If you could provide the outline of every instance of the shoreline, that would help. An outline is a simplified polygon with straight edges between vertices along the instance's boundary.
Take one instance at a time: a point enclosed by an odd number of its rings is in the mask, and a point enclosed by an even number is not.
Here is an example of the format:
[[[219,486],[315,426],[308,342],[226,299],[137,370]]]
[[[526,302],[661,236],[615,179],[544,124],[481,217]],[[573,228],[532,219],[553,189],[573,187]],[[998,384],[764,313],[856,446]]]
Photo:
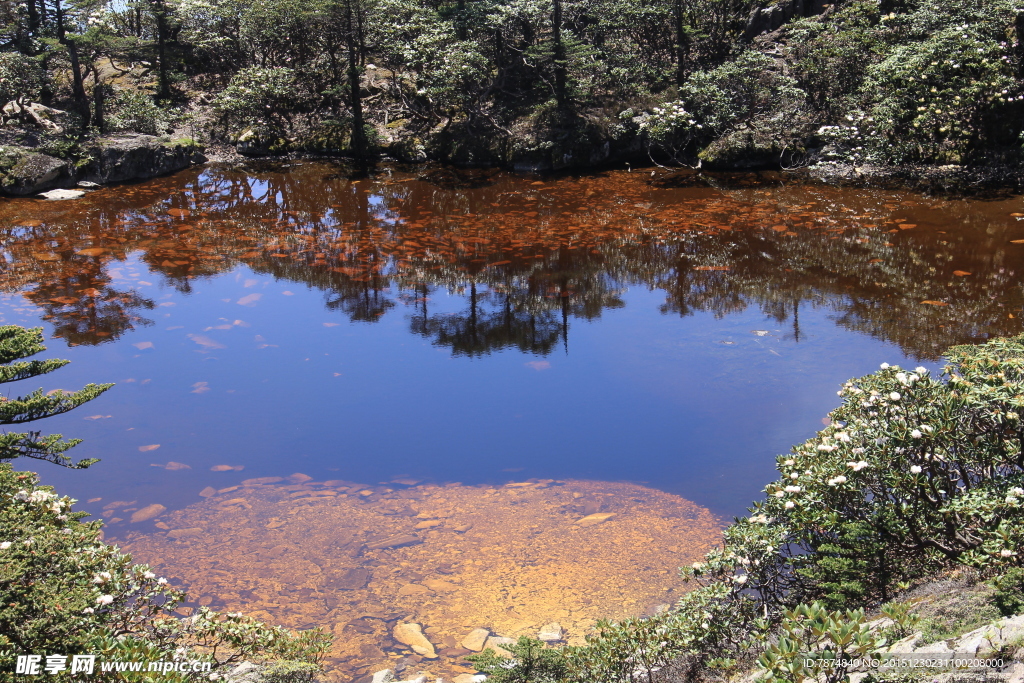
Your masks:
[[[1024,169],[1012,166],[908,165],[893,166],[836,162],[823,162],[792,168],[776,165],[754,167],[739,163],[728,167],[707,168],[663,165],[634,155],[560,168],[522,168],[515,164],[490,163],[472,164],[445,159],[404,159],[383,154],[369,161],[370,168],[380,164],[399,164],[419,168],[441,167],[458,171],[500,171],[514,174],[543,176],[584,175],[622,168],[652,174],[652,184],[677,187],[696,186],[716,187],[742,177],[745,185],[804,183],[829,186],[904,191],[959,197],[1003,198],[1024,192]],[[295,152],[278,155],[245,155],[231,145],[202,145],[189,138],[127,134],[102,137],[83,144],[87,158],[76,161],[49,155],[32,147],[0,144],[0,197],[21,198],[41,196],[48,199],[71,199],[81,196],[83,187],[109,186],[163,176],[197,165],[222,164],[237,168],[267,164],[313,161],[338,162],[355,166],[355,160],[342,154]],[[45,197],[49,190],[70,190],[70,194]]]

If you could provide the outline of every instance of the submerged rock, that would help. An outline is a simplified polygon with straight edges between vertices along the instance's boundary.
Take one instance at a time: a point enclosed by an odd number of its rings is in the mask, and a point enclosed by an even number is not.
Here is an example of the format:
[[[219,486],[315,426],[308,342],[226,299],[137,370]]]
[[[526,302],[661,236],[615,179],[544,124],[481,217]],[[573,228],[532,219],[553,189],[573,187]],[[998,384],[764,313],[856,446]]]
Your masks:
[[[490,630],[483,628],[476,628],[463,638],[460,644],[465,648],[472,651],[479,652],[483,650],[487,640],[490,635]]]
[[[413,651],[422,656],[429,659],[433,659],[437,658],[437,654],[433,645],[425,636],[419,623],[400,623],[394,629],[393,633],[395,640],[410,647]]]
[[[135,523],[150,520],[162,514],[167,508],[160,504],[152,504],[138,510],[131,515],[130,522]]]
[[[553,622],[543,626],[540,630],[538,635],[538,639],[544,642],[549,643],[560,642],[564,637],[564,631],[559,623]]]

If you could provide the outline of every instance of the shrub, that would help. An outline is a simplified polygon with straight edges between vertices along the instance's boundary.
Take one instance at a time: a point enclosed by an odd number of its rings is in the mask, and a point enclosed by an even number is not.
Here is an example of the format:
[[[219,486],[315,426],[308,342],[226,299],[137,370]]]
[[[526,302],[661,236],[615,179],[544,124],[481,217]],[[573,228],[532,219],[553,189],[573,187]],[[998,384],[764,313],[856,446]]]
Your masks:
[[[139,91],[119,90],[110,103],[111,109],[107,122],[108,128],[114,131],[133,132],[151,135],[157,135],[163,132],[167,128],[169,121],[168,113],[158,106],[150,95]]]
[[[910,161],[965,163],[983,150],[1014,142],[1021,128],[1018,121],[1020,88],[1015,76],[1018,63],[1007,34],[1016,10],[1004,0],[982,3],[961,3],[954,0],[923,0],[912,14],[887,16],[882,19],[888,36],[895,44],[884,60],[870,67],[863,89],[879,132],[875,146],[878,159],[897,162]]]
[[[45,72],[38,60],[23,54],[15,52],[2,52],[0,56],[0,108],[10,101],[19,101],[24,102],[37,101],[45,79]]]
[[[488,680],[494,683],[561,683],[565,678],[567,667],[563,653],[558,650],[546,648],[541,641],[523,636],[514,644],[505,647],[512,654],[512,658],[501,657],[489,648],[480,654],[466,657],[479,670],[488,675]]]
[[[0,670],[13,671],[16,654],[96,655],[98,661],[149,661],[186,659],[208,661],[216,671],[244,658],[287,659],[317,665],[330,640],[318,631],[294,634],[282,628],[268,626],[237,613],[220,614],[203,608],[185,620],[171,613],[185,596],[147,566],[134,564],[131,557],[100,541],[101,522],[82,522],[86,513],[72,511],[73,500],[56,495],[49,487],[40,487],[34,473],[12,471],[9,465],[1,464],[0,473]]]
[[[1004,617],[1024,613],[1024,569],[1014,568],[1007,571],[992,582],[995,592],[992,597],[992,602]]]
[[[230,130],[253,129],[261,136],[277,136],[288,130],[293,110],[302,105],[296,92],[295,76],[292,69],[281,67],[250,67],[239,71],[232,78],[228,85],[216,98],[213,104],[214,109],[221,117],[223,122]]]
[[[953,347],[941,379],[921,367],[911,372],[886,364],[875,373],[845,383],[840,392],[844,403],[831,413],[831,425],[778,461],[781,479],[766,487],[767,498],[725,530],[723,543],[683,573],[702,586],[684,596],[674,611],[656,617],[602,625],[585,647],[567,652],[576,680],[632,681],[654,667],[685,658],[697,666],[729,667],[731,659],[762,651],[761,666],[777,678],[816,676],[795,659],[795,653],[813,645],[834,652],[866,652],[881,645],[881,636],[866,632],[862,612],[830,612],[829,603],[858,609],[882,602],[893,591],[937,569],[958,564],[1004,571],[1002,609],[1020,609],[1022,578],[1020,548],[1024,546],[1024,457],[1021,447],[1021,411],[1024,406],[1024,335],[975,346]],[[905,609],[889,606],[897,634],[915,625]]]
[[[768,137],[782,145],[799,127],[799,112],[805,100],[805,95],[792,78],[782,73],[772,58],[748,50],[735,59],[712,70],[695,72],[680,89],[678,100],[654,109],[643,126],[651,142],[657,147],[677,155],[688,150],[704,148],[717,139],[723,140],[732,135],[756,134],[760,138]]]

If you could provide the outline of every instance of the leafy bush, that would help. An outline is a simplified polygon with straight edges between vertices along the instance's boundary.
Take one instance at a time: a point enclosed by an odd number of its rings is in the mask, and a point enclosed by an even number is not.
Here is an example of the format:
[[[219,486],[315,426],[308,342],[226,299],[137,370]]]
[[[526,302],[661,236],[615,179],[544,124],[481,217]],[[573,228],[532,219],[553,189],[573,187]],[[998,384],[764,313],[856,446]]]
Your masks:
[[[1019,110],[1020,86],[1014,75],[1019,65],[1007,32],[1017,11],[1005,0],[981,3],[961,3],[954,0],[923,0],[913,12],[903,15],[890,14],[882,19],[888,36],[896,43],[883,61],[869,68],[864,87],[878,130],[876,152],[879,159],[887,161],[936,161],[948,163],[965,163],[981,150],[1014,141],[1021,128],[1014,113]]]
[[[758,667],[763,671],[762,680],[775,681],[823,680],[827,683],[836,683],[847,680],[848,662],[873,654],[885,644],[885,638],[870,629],[866,623],[863,610],[830,611],[818,602],[808,605],[804,604],[786,612],[780,625],[778,638],[769,645],[757,660]],[[808,653],[814,653],[814,657],[808,657]]]
[[[0,56],[0,108],[10,101],[19,101],[24,102],[37,101],[45,79],[45,72],[38,60],[26,55],[14,52],[2,52]]]
[[[294,70],[282,67],[252,67],[241,70],[233,76],[227,87],[218,95],[213,104],[215,110],[230,130],[253,129],[261,136],[279,135],[288,130],[293,110],[302,105],[296,92]]]
[[[171,613],[186,596],[144,565],[133,564],[131,557],[101,542],[101,522],[82,522],[86,513],[72,511],[73,501],[39,485],[35,473],[15,472],[7,464],[0,465],[0,620],[0,669],[12,672],[16,654],[96,654],[97,660],[148,661],[190,659],[210,662],[215,671],[245,658],[286,659],[317,665],[330,640],[318,630],[295,634],[281,628],[268,626],[237,613],[220,614],[203,608],[185,620]]]
[[[162,134],[169,124],[169,117],[167,111],[158,106],[152,97],[145,92],[129,90],[119,90],[110,103],[110,112],[107,122],[109,128],[114,131],[133,132],[151,135]]]
[[[1021,448],[1021,410],[1024,406],[1024,335],[980,345],[953,347],[942,378],[935,378],[923,367],[910,372],[886,364],[877,372],[842,385],[843,404],[831,413],[831,425],[778,461],[781,479],[765,487],[768,497],[724,531],[724,542],[683,573],[702,585],[682,598],[675,610],[652,618],[600,625],[585,647],[567,650],[574,680],[631,681],[654,668],[683,660],[694,666],[728,667],[737,659],[762,651],[761,666],[777,678],[815,676],[794,655],[813,646],[834,652],[866,652],[881,645],[881,634],[867,633],[862,612],[831,612],[829,604],[859,609],[879,603],[895,590],[942,567],[966,565],[1005,572],[1005,609],[1017,608],[1021,581],[1019,548],[1024,547],[1024,458]],[[917,624],[907,608],[891,605],[885,608],[895,623],[894,636]]]
[[[704,148],[703,158],[711,149],[708,145],[716,140],[723,141],[731,137],[757,136],[759,140],[769,137],[769,148],[776,142],[783,142],[799,129],[800,110],[805,100],[805,94],[792,78],[782,73],[771,57],[752,51],[746,51],[735,59],[712,70],[695,72],[679,90],[679,99],[654,109],[644,124],[644,129],[653,145],[678,155],[687,150]],[[736,157],[750,151],[747,147],[757,142],[750,140],[732,141],[733,149],[715,151],[715,156]]]
[[[992,602],[1004,617],[1024,613],[1024,569],[1018,568],[1012,568],[993,581],[993,585],[996,590],[992,597]]]

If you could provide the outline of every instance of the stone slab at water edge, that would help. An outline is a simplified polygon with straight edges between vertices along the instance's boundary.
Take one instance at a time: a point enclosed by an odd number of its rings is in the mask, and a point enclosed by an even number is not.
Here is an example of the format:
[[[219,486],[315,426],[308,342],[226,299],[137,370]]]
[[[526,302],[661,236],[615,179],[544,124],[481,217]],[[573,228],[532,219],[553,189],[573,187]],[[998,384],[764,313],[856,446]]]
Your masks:
[[[74,187],[80,182],[104,184],[156,177],[186,168],[195,163],[205,161],[201,146],[189,139],[133,134],[103,137],[85,144],[70,158],[61,158],[42,151],[32,143],[38,140],[29,135],[17,144],[4,144],[0,140],[0,195],[26,196],[52,189]]]

